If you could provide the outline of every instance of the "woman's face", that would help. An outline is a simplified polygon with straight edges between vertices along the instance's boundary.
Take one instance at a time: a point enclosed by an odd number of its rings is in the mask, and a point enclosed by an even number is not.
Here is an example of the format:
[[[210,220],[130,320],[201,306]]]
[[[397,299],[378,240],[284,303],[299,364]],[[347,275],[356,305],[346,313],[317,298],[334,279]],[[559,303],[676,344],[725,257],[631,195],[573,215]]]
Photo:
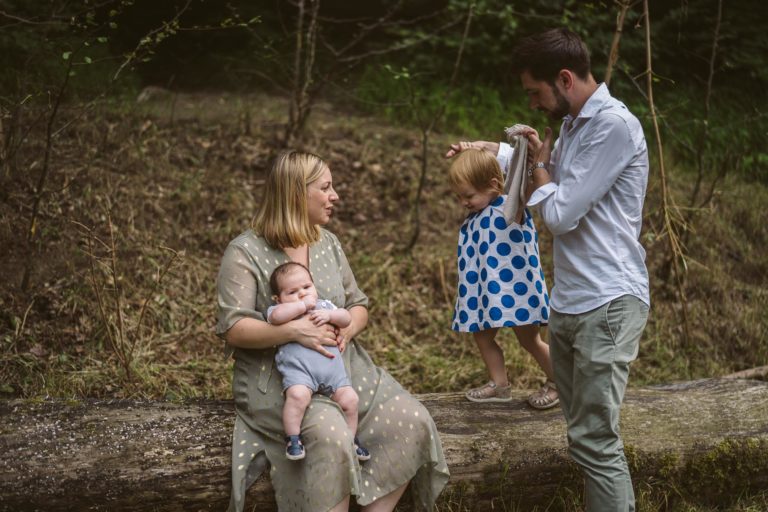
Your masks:
[[[309,221],[312,225],[326,225],[330,220],[335,203],[339,198],[332,185],[332,176],[329,168],[326,166],[321,174],[320,178],[311,183],[307,187],[308,205],[307,205]]]

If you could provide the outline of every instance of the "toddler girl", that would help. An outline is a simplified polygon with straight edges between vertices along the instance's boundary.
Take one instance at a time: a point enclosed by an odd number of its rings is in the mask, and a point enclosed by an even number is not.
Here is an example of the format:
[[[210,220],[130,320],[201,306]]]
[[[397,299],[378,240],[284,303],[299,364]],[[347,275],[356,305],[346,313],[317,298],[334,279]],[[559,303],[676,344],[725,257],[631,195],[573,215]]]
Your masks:
[[[458,254],[459,283],[452,328],[460,332],[471,332],[490,375],[490,381],[481,387],[469,390],[465,395],[469,400],[477,402],[506,402],[512,399],[502,350],[495,340],[499,327],[511,327],[520,343],[534,358],[547,375],[547,381],[543,388],[528,399],[528,403],[535,408],[544,409],[555,406],[559,401],[554,383],[548,345],[541,340],[538,325],[546,324],[549,314],[549,299],[538,255],[538,236],[528,209],[521,208],[515,219],[508,224],[503,211],[507,196],[502,193],[504,181],[499,163],[493,155],[484,150],[469,148],[461,151],[452,164],[449,172],[451,187],[468,213],[459,231]]]

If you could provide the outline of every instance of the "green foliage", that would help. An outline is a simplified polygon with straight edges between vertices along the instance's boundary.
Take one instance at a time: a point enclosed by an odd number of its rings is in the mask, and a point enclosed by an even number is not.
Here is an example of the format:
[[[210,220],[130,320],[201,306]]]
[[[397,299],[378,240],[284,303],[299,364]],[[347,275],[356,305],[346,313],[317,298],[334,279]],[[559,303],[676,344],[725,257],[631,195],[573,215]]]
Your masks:
[[[443,130],[463,134],[469,138],[499,137],[503,128],[517,122],[533,123],[540,120],[540,115],[527,109],[524,104],[507,104],[503,93],[496,88],[479,83],[463,83],[446,94],[447,84],[439,81],[438,77],[411,72],[409,68],[402,67],[396,70],[390,65],[366,67],[356,85],[356,96],[362,109],[385,117],[391,121],[405,123],[414,127],[418,125],[420,116],[425,117],[445,106],[444,120],[438,127]]]

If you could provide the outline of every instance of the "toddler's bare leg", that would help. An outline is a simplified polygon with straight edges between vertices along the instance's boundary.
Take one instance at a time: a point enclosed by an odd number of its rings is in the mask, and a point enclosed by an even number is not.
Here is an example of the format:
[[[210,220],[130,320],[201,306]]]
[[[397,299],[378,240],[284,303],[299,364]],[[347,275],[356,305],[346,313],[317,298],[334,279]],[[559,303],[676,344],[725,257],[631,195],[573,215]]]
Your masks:
[[[503,352],[501,348],[495,340],[498,328],[492,328],[486,330],[474,332],[472,334],[480,352],[482,358],[485,363],[490,375],[491,380],[498,386],[508,386],[508,381]]]
[[[283,424],[286,435],[299,435],[304,414],[311,400],[312,394],[312,390],[303,385],[295,385],[288,387],[285,391],[285,403],[283,409]]]
[[[531,354],[543,370],[550,381],[554,381],[554,375],[549,353],[549,345],[544,343],[540,335],[540,328],[536,325],[527,325],[525,326],[512,327],[516,336],[521,345]]]
[[[344,386],[337,389],[334,393],[331,398],[340,405],[345,415],[349,429],[353,434],[356,434],[358,421],[358,395],[351,386]]]

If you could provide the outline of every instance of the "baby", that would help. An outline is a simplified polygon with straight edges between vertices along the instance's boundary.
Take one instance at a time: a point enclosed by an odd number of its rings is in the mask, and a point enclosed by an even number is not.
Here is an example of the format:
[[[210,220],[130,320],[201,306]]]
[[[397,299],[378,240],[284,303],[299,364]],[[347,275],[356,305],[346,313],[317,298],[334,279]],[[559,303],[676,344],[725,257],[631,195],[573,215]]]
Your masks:
[[[309,405],[313,394],[318,393],[328,396],[341,407],[345,415],[348,427],[353,434],[356,454],[359,461],[369,460],[371,456],[355,436],[358,422],[358,396],[352,387],[340,354],[344,347],[325,347],[336,357],[329,358],[295,341],[280,346],[275,359],[278,370],[282,376],[285,401],[282,420],[286,435],[286,457],[290,460],[299,460],[305,458],[305,449],[300,436],[301,423],[306,409]],[[289,262],[276,267],[270,278],[270,286],[276,303],[267,310],[267,321],[274,325],[281,325],[307,314],[316,326],[331,324],[342,329],[350,324],[351,316],[346,309],[338,308],[330,301],[319,299],[309,268],[297,262]]]

